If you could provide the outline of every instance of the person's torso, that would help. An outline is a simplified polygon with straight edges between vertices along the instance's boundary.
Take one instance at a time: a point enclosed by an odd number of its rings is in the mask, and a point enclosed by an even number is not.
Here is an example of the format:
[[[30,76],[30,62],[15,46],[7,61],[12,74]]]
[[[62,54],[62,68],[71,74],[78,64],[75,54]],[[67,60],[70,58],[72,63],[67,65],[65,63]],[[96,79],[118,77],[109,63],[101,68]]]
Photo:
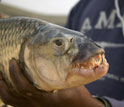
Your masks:
[[[94,82],[87,85],[87,87],[92,94],[95,94],[101,96],[107,96],[112,97],[118,99],[124,99],[124,36],[122,33],[122,25],[118,17],[117,16],[117,12],[115,6],[114,0],[81,0],[73,9],[71,12],[67,25],[68,28],[79,31],[84,32],[85,32],[86,35],[91,38],[105,48],[105,54],[108,62],[110,66],[109,68],[109,72],[102,78]],[[121,11],[122,17],[124,13],[124,1],[122,0],[119,1],[119,6]],[[122,12],[123,10],[123,14]]]

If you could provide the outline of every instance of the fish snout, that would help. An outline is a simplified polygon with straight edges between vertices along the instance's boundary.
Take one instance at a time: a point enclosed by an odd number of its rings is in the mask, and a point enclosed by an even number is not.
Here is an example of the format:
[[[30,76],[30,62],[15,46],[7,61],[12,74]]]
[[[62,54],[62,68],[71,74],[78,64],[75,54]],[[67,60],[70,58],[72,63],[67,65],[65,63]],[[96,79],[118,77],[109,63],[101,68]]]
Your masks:
[[[80,60],[84,61],[92,57],[100,54],[104,54],[105,53],[104,49],[93,41],[89,39],[85,39],[84,41],[84,39],[80,41],[77,41],[78,50],[79,50],[76,57],[74,58],[74,62],[76,60]]]

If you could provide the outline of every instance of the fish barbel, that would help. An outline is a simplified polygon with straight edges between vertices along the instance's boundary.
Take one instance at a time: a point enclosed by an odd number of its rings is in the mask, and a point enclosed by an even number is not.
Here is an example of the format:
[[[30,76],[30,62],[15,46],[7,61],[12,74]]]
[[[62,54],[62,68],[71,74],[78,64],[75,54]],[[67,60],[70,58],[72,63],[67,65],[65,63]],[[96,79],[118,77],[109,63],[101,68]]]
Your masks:
[[[92,81],[86,79],[83,74],[85,72],[95,72],[96,68],[98,70],[99,67],[103,66],[107,68],[105,72],[107,72],[108,67],[107,62],[104,56],[104,49],[102,48],[90,39],[88,38],[83,34],[79,32],[73,31],[68,29],[42,20],[26,17],[11,17],[13,18],[1,19],[0,20],[0,62],[4,67],[4,71],[1,71],[1,73],[8,85],[14,87],[14,85],[10,77],[9,70],[9,60],[13,58],[14,58],[18,61],[26,76],[33,84],[36,88],[47,91],[57,90],[62,89],[74,87],[86,84]]]

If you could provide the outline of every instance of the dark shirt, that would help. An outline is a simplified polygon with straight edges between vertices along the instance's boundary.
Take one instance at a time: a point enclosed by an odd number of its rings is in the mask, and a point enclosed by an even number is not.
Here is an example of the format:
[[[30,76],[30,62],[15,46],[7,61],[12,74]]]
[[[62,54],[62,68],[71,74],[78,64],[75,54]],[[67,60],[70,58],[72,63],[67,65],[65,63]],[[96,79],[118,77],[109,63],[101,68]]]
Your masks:
[[[114,0],[80,0],[70,13],[66,27],[74,30],[84,32],[87,36],[91,38],[95,41],[100,45],[105,48],[105,52],[106,58],[110,66],[109,68],[109,72],[102,78],[94,82],[87,85],[88,90],[94,95],[111,97],[119,100],[123,100],[124,98],[124,36],[122,32],[122,24],[118,17],[117,16],[117,12],[115,6]],[[124,13],[124,0],[119,0],[119,8],[121,12],[122,17]]]

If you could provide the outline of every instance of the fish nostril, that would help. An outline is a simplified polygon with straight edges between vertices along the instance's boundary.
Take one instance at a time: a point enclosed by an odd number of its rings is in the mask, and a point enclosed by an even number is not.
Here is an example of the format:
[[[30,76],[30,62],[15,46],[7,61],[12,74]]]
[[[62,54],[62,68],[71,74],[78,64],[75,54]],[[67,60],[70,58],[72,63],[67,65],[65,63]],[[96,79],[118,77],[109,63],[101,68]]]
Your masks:
[[[100,54],[104,54],[105,53],[104,49],[100,48],[102,49],[97,49],[94,53],[94,55]]]
[[[98,50],[100,51],[99,52],[102,54],[106,53],[104,52],[106,51],[102,48]]]
[[[73,38],[72,37],[68,40],[72,43],[73,42]]]

